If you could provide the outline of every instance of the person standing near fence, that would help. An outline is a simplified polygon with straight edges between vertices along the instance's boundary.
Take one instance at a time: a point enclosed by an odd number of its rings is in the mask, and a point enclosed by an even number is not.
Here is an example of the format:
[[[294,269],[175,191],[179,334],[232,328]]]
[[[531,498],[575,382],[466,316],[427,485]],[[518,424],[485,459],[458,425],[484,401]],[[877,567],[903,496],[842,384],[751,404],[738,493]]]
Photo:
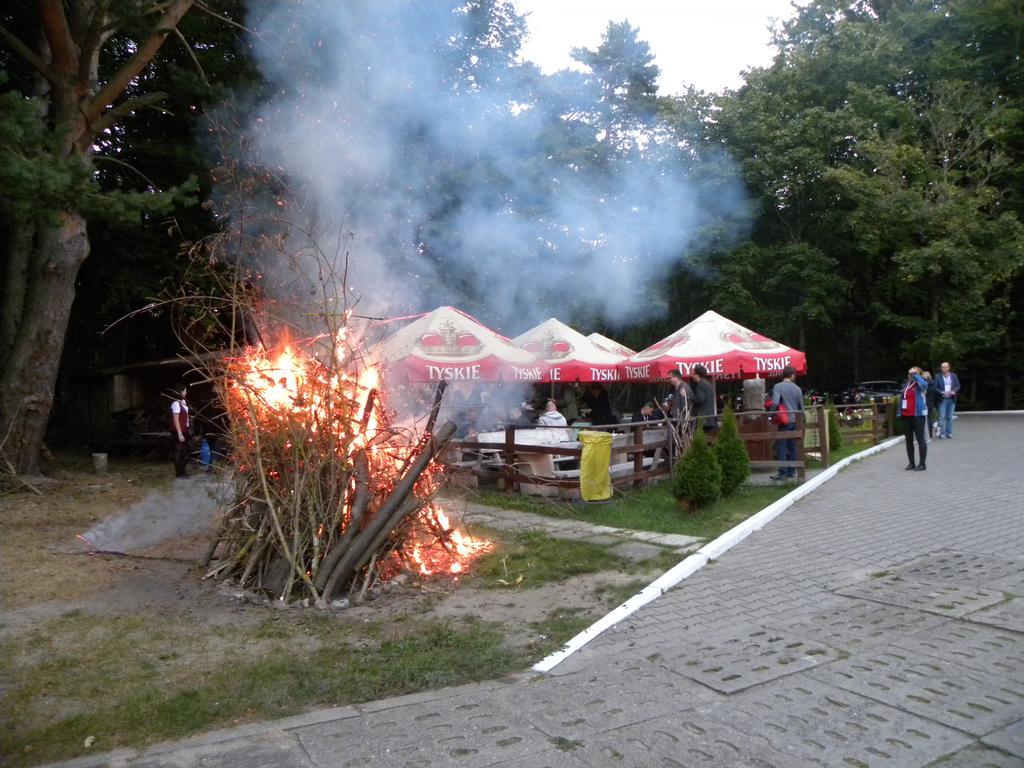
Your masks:
[[[771,397],[772,403],[771,410],[775,412],[777,428],[780,433],[795,431],[797,426],[797,413],[804,410],[802,389],[794,383],[796,372],[792,366],[786,366],[783,370],[783,380],[774,386]],[[781,438],[775,442],[776,458],[777,462],[796,462],[798,455],[797,438]],[[780,467],[776,474],[771,476],[771,480],[783,480],[796,478],[796,466]]]
[[[955,413],[957,398],[961,388],[960,382],[956,373],[952,372],[949,362],[942,362],[940,368],[940,372],[936,379],[935,385],[940,397],[939,414],[939,439],[952,439],[953,428],[952,424]]]
[[[175,470],[175,477],[187,477],[186,468],[190,450],[191,426],[189,408],[187,402],[187,384],[182,383],[175,387],[173,399],[170,406],[171,424],[171,435],[173,443],[173,458]]]
[[[707,378],[707,370],[702,364],[694,365],[691,372],[694,410],[698,426],[705,432],[711,432],[717,429],[717,404],[713,385]]]
[[[902,387],[900,406],[900,413],[903,424],[907,455],[909,462],[906,470],[926,471],[927,445],[925,435],[927,416],[926,394],[928,390],[928,383],[922,375],[921,369],[915,366],[908,371],[908,376]],[[916,438],[920,459],[915,465],[914,442]]]

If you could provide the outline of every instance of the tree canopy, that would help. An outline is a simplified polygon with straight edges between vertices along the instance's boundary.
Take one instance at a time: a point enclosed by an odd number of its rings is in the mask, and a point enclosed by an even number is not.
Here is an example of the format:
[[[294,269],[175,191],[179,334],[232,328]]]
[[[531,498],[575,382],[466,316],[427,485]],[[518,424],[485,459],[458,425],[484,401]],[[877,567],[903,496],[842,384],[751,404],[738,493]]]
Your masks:
[[[348,176],[342,180],[369,202],[390,201],[360,220],[369,230],[391,221],[381,247],[408,254],[411,279],[436,271],[444,298],[422,279],[423,293],[488,315],[486,283],[512,296],[542,268],[555,289],[536,291],[532,299],[579,322],[642,344],[712,308],[808,352],[812,384],[833,390],[860,378],[890,378],[909,363],[933,366],[949,358],[965,377],[967,400],[1003,407],[1024,402],[1024,194],[1024,62],[1021,55],[1024,9],[1018,0],[825,0],[806,5],[776,32],[777,55],[770,66],[751,70],[735,92],[661,94],[656,57],[627,20],[611,20],[597,46],[572,52],[578,68],[545,76],[519,57],[526,21],[508,0],[352,2],[341,17],[333,4],[227,1],[211,4],[74,1],[9,4],[0,14],[0,238],[4,272],[0,310],[0,356],[11,388],[42,345],[71,372],[175,351],[167,318],[145,317],[98,337],[111,320],[138,307],[183,273],[183,246],[218,231],[215,178],[226,159],[210,136],[213,124],[235,133],[243,152],[255,116],[285,125],[296,105],[324,116],[322,139],[354,153],[352,126],[404,134],[391,176]],[[58,273],[70,324],[58,314],[25,322]],[[324,9],[319,42],[308,40],[297,19]],[[574,303],[560,302],[559,283],[583,272]],[[519,270],[518,283],[494,279],[487,271],[511,264]],[[21,389],[18,397],[39,403],[44,424],[49,394]],[[407,215],[416,225],[397,242],[393,222]],[[340,77],[351,100],[326,103]],[[368,59],[377,70],[358,81],[352,66]],[[9,425],[19,402],[6,399],[0,421]],[[650,309],[646,317],[624,312],[625,303]],[[299,188],[312,178],[288,167]],[[479,254],[459,262],[468,242]],[[271,40],[278,54],[258,53]],[[262,153],[254,163],[281,160]]]

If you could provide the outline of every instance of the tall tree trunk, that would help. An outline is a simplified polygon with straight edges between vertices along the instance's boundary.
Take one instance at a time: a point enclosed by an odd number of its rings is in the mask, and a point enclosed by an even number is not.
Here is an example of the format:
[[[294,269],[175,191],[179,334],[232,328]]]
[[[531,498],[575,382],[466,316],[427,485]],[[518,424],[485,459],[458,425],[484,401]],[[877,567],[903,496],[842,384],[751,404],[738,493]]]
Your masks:
[[[9,218],[8,257],[3,270],[3,280],[0,284],[0,361],[4,361],[13,349],[16,340],[18,327],[23,313],[28,283],[28,273],[32,255],[35,227],[30,221]]]
[[[53,403],[54,390],[71,308],[75,294],[75,283],[78,270],[89,254],[89,244],[84,216],[65,210],[57,223],[40,227],[28,277],[28,285],[13,347],[0,374],[0,438],[3,453],[19,474],[37,474],[39,455]]]

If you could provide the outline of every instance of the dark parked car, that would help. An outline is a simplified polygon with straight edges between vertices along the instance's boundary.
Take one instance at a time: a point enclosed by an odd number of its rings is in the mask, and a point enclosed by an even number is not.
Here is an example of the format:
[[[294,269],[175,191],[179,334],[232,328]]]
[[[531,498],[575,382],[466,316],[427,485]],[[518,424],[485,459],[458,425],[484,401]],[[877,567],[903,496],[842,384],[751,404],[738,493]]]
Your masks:
[[[901,387],[900,382],[891,380],[876,380],[856,383],[846,388],[843,392],[841,398],[842,403],[851,404],[876,402],[885,404],[901,394]]]

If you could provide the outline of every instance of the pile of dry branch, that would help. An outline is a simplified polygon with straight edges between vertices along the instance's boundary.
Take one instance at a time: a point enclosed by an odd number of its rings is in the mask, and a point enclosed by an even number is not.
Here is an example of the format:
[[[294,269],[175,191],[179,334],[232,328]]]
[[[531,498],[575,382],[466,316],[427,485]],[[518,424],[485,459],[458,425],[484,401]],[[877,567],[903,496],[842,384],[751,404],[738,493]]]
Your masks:
[[[392,427],[374,366],[365,366],[345,343],[343,331],[332,337],[309,340],[270,351],[254,348],[223,362],[221,395],[230,419],[234,490],[232,503],[207,557],[208,576],[226,579],[284,600],[308,599],[321,607],[345,593],[364,593],[372,582],[404,567],[423,567],[423,548],[438,548],[455,560],[459,557],[445,518],[431,504],[441,472],[434,460],[455,430],[451,422],[433,429],[444,388],[439,386],[426,428],[417,434]]]

